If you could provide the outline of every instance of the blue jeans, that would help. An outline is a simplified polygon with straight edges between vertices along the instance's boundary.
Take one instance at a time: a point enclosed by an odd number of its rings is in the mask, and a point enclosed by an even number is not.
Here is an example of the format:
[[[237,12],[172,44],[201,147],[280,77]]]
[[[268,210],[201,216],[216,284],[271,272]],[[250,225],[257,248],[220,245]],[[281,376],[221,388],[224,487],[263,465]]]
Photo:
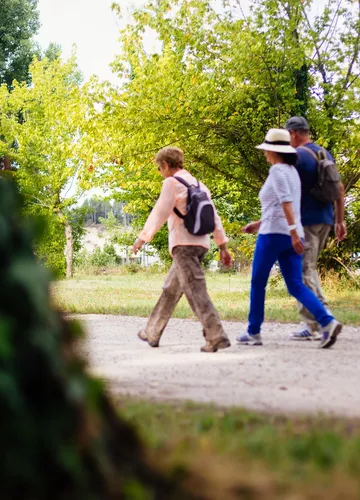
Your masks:
[[[290,236],[279,234],[260,234],[257,239],[252,268],[252,274],[250,300],[250,307],[248,331],[249,334],[259,334],[264,319],[265,293],[268,279],[272,266],[278,261],[289,293],[305,306],[313,315],[318,323],[323,327],[334,319],[326,310],[322,304],[312,291],[303,284],[302,277],[302,256],[297,254],[293,249]]]

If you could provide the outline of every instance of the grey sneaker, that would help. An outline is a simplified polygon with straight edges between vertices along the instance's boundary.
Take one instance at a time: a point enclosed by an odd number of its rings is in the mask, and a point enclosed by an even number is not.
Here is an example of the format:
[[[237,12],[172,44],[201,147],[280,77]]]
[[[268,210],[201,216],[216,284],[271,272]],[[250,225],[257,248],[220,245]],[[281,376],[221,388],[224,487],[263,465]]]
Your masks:
[[[250,345],[259,346],[263,345],[262,339],[260,334],[256,334],[252,335],[246,333],[242,335],[237,337],[236,336],[236,340],[239,345]]]
[[[149,340],[149,339],[145,331],[146,330],[140,330],[137,335],[139,339],[146,342],[152,347],[159,347],[159,340]]]
[[[290,336],[290,340],[305,341],[317,340],[321,340],[321,335],[317,332],[312,332],[310,331],[306,328],[303,329],[298,331],[291,334]]]
[[[201,352],[215,352],[219,349],[223,349],[227,348],[231,346],[231,344],[228,338],[226,337],[220,337],[218,340],[212,343],[208,341],[207,341],[205,345],[200,348]]]
[[[320,343],[320,348],[328,348],[335,344],[337,337],[340,333],[342,329],[342,324],[337,321],[334,318],[326,327],[322,328],[322,339]]]

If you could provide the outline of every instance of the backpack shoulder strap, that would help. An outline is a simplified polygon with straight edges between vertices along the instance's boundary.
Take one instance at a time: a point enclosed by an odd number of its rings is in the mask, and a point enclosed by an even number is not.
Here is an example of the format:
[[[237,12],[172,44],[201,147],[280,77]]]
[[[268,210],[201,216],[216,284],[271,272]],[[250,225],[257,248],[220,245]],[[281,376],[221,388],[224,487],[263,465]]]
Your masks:
[[[175,176],[173,176],[174,178],[185,186],[189,189],[192,185],[188,183],[183,179],[179,177]],[[197,181],[197,186],[195,187],[200,187],[200,184],[198,180]]]
[[[185,218],[185,214],[184,216],[175,206],[174,209],[173,209],[176,215],[181,218],[183,219]]]
[[[298,150],[299,149],[302,149],[306,151],[311,154],[311,156],[315,159],[316,159],[317,163],[319,160],[319,158],[317,154],[311,149],[305,146],[299,146]]]
[[[173,176],[176,180],[183,184],[183,185],[189,189],[190,187],[190,185],[183,179],[179,177],[175,176]],[[182,219],[186,218],[185,217],[175,206],[174,209],[173,209],[176,215]]]
[[[174,178],[188,188],[190,187],[190,184],[189,184],[183,179],[179,177],[175,176],[173,176]]]
[[[323,146],[319,152],[318,151],[319,158],[322,157],[320,158],[326,160],[330,159],[328,157],[327,151]]]

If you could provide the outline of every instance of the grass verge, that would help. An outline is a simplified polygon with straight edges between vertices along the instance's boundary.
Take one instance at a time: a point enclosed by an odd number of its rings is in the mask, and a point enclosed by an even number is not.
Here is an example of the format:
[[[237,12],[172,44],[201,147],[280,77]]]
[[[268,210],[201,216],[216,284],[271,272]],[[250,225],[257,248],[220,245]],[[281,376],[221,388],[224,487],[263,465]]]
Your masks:
[[[119,400],[121,415],[135,425],[149,448],[149,459],[165,470],[172,472],[199,494],[199,498],[228,500],[237,499],[341,499],[354,500],[360,498],[360,421],[344,421],[320,417],[314,418],[286,417],[254,414],[240,409],[220,409],[215,407],[190,404],[154,404],[148,402],[129,400]]]
[[[160,295],[165,278],[165,274],[152,274],[144,272],[133,274],[106,276],[85,276],[78,279],[65,280],[54,283],[53,288],[53,298],[55,305],[66,312],[84,314],[115,314],[147,317],[151,311]],[[209,293],[223,320],[246,321],[248,315],[250,280],[250,275],[209,273],[207,279]],[[355,305],[360,303],[360,290],[350,287],[348,282],[342,283],[334,277],[323,282],[324,291],[329,301],[331,309],[339,320],[347,324],[360,324],[360,309]],[[298,322],[299,319],[295,300],[288,295],[283,280],[270,280],[267,293],[266,308],[266,320],[270,321],[291,322]],[[186,300],[182,298],[175,310],[174,317],[183,318],[194,318],[193,314]]]

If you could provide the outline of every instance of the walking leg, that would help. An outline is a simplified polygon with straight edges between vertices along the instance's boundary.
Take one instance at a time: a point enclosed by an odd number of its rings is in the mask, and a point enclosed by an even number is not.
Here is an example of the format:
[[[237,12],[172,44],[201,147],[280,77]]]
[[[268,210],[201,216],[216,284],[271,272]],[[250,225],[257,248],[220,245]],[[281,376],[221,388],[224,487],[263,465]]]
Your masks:
[[[202,324],[203,328],[203,334],[207,342],[206,346],[201,350],[213,352],[220,348],[228,347],[230,343],[224,331],[218,314],[208,294],[206,286],[205,275],[202,266],[202,261],[207,251],[204,247],[178,246],[173,250],[174,260],[177,270],[177,275],[179,279],[181,287],[192,309]]]
[[[141,330],[138,335],[140,339],[148,342],[151,347],[158,347],[161,336],[171,316],[176,305],[179,301],[183,293],[180,284],[177,274],[177,270],[175,264],[173,263],[166,278],[162,293],[148,319],[145,329]]]

